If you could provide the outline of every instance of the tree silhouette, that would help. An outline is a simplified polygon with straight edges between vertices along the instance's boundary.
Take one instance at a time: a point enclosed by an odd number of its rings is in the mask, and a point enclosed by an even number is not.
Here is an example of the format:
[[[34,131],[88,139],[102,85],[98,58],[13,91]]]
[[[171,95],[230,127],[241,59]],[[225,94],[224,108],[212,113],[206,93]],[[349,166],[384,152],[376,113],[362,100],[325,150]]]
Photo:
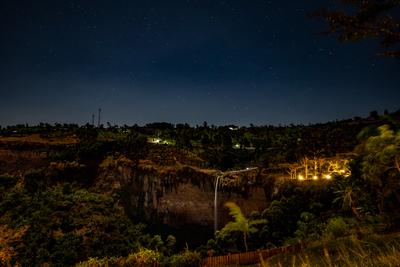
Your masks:
[[[232,202],[228,202],[224,205],[230,210],[229,214],[234,218],[234,221],[227,223],[221,231],[222,233],[237,232],[242,232],[243,236],[243,240],[246,252],[248,251],[247,239],[248,239],[249,234],[251,234],[256,232],[259,230],[254,226],[258,224],[263,224],[267,221],[263,219],[251,220],[245,217],[240,208],[238,205]]]
[[[358,41],[364,39],[379,39],[382,50],[379,55],[396,58],[400,58],[400,51],[399,47],[400,41],[400,21],[398,15],[398,10],[400,7],[400,0],[341,0],[342,6],[341,10],[320,10],[312,14],[313,17],[323,18],[329,25],[329,29],[325,33],[333,33],[338,34],[339,40],[344,42],[351,41]]]
[[[359,214],[358,199],[358,195],[360,194],[360,190],[357,186],[356,184],[352,183],[346,185],[346,187],[342,189],[335,192],[337,196],[334,200],[333,202],[340,202],[342,207],[341,207],[343,211],[349,211],[349,210],[354,214],[357,219],[361,219],[360,212]]]

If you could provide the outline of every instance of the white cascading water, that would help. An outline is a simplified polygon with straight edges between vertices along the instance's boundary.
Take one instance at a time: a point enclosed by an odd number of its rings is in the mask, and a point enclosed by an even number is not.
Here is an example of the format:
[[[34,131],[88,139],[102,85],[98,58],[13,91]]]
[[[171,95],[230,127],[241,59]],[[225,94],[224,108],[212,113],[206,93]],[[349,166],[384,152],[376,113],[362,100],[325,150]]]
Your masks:
[[[214,204],[214,233],[216,233],[218,225],[218,186],[219,180],[221,176],[217,176],[215,184]]]
[[[224,174],[234,174],[252,171],[258,169],[257,167],[248,167],[248,168],[240,170],[233,171],[229,171],[221,174],[217,176],[215,183],[215,187],[214,204],[214,233],[216,233],[218,226],[218,187],[220,178],[224,176]]]

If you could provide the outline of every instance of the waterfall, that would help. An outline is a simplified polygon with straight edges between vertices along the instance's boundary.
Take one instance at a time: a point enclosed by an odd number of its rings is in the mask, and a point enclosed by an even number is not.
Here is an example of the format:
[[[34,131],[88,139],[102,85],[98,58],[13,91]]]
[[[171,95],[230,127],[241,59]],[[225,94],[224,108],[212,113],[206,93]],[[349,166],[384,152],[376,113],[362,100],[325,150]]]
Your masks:
[[[215,186],[214,203],[214,233],[216,233],[218,225],[218,183],[221,176],[220,174],[219,177],[218,175],[215,182]]]
[[[215,183],[215,187],[214,204],[214,233],[216,233],[218,225],[218,186],[220,178],[221,178],[225,175],[223,174],[234,174],[247,172],[259,169],[256,167],[248,167],[246,168],[241,170],[231,171],[226,172],[221,174],[217,176]]]

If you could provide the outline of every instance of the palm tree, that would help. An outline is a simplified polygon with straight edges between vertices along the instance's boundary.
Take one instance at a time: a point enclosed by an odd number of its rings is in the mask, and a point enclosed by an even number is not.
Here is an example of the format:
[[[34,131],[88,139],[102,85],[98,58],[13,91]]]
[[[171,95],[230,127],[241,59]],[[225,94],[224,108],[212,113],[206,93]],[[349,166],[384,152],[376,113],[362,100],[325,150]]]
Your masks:
[[[247,241],[249,234],[251,234],[256,232],[259,230],[254,225],[266,223],[266,220],[263,219],[251,220],[245,217],[240,208],[238,205],[232,202],[228,202],[224,205],[230,210],[229,214],[234,218],[234,221],[227,223],[221,231],[222,233],[231,232],[242,232],[243,234],[243,240],[246,251],[247,253],[248,249]]]
[[[354,184],[350,184],[345,187],[345,188],[341,190],[335,191],[336,196],[338,197],[332,202],[341,202],[342,204],[342,210],[347,211],[347,210],[351,210],[356,217],[357,219],[361,220],[361,217],[359,211],[360,207],[357,207],[357,196],[359,193],[360,189]]]

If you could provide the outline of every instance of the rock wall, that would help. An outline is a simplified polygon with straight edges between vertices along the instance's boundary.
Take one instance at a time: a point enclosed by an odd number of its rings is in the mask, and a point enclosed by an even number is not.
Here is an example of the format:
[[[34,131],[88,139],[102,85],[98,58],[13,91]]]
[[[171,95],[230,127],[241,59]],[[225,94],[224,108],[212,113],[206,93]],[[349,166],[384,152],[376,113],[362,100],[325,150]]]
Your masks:
[[[215,181],[219,172],[215,170],[209,170],[185,166],[158,166],[146,161],[133,168],[132,164],[124,159],[119,163],[114,164],[106,171],[100,171],[99,179],[96,183],[96,189],[114,191],[119,188],[124,199],[126,212],[137,218],[144,219],[150,223],[161,223],[177,228],[189,225],[196,225],[212,229],[214,225],[214,201]],[[263,211],[267,206],[267,200],[262,186],[254,181],[256,174],[251,175],[239,175],[224,178],[225,183],[221,182],[218,192],[218,223],[220,228],[231,219],[227,211],[224,207],[224,202],[233,201],[239,205],[247,216],[253,211]],[[233,185],[233,180],[238,180],[237,186]]]

